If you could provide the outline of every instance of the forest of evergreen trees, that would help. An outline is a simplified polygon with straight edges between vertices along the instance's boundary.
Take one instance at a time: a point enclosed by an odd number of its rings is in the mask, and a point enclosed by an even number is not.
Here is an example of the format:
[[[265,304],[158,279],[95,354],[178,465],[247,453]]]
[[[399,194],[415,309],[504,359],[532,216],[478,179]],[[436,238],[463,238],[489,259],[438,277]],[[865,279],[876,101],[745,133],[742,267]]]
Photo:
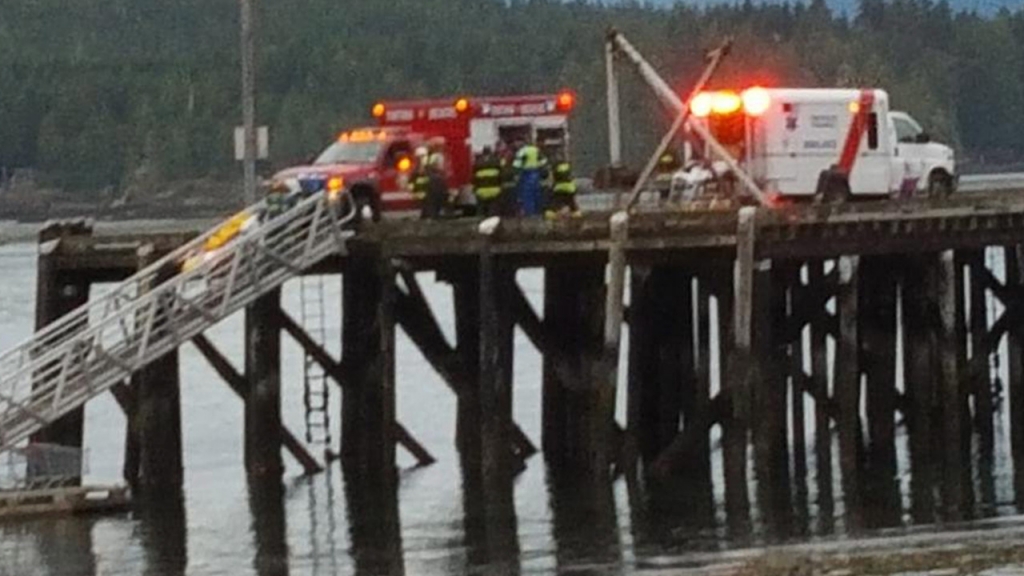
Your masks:
[[[608,25],[621,29],[682,92],[701,70],[701,52],[729,34],[736,37],[736,47],[714,83],[720,85],[880,86],[889,90],[894,107],[909,110],[938,138],[954,143],[962,160],[1012,164],[1024,155],[1024,8],[987,17],[953,12],[943,0],[864,0],[851,18],[830,13],[823,1],[695,9],[548,0],[259,0],[259,122],[271,126],[273,164],[282,165],[316,151],[342,126],[367,122],[369,105],[381,98],[548,91],[567,86],[578,90],[580,106],[573,130],[576,163],[589,172],[602,163],[605,152],[603,37]],[[234,176],[238,169],[232,159],[231,132],[239,117],[237,1],[223,0],[0,0],[0,168],[35,168],[57,186],[81,190],[123,186],[142,172],[161,181]],[[634,157],[643,156],[668,122],[648,90],[628,74],[623,89],[626,149]]]

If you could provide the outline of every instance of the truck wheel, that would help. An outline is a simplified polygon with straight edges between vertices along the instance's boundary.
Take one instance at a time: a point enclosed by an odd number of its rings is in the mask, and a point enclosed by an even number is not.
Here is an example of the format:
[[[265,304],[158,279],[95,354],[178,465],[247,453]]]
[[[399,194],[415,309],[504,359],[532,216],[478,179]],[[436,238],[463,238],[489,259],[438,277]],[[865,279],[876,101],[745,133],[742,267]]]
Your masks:
[[[927,187],[927,197],[935,199],[947,198],[953,191],[952,179],[948,174],[943,171],[933,171],[929,177]]]

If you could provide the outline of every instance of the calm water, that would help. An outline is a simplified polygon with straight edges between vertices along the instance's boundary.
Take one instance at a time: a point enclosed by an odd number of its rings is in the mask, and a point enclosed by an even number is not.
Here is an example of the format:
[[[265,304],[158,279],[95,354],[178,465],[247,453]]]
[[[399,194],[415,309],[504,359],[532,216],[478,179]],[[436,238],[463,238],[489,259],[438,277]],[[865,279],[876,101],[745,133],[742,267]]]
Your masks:
[[[496,541],[483,542],[466,521],[466,504],[454,444],[455,397],[399,331],[397,367],[399,419],[440,461],[424,469],[411,469],[412,459],[400,450],[401,477],[399,492],[400,540],[353,539],[353,516],[339,468],[312,478],[300,478],[300,469],[287,455],[283,495],[250,494],[242,464],[242,403],[189,346],[181,354],[185,481],[185,505],[157,511],[149,517],[127,515],[92,519],[56,519],[0,525],[0,575],[152,574],[376,574],[383,564],[409,575],[522,573],[527,574],[674,574],[686,571],[728,573],[807,573],[802,558],[820,558],[831,549],[848,562],[854,551],[872,548],[850,540],[816,540],[809,550],[802,547],[728,550],[722,526],[720,482],[716,489],[719,505],[711,528],[697,530],[684,511],[644,510],[621,480],[613,484],[602,501],[581,501],[572,488],[550,486],[542,460],[535,456],[516,480],[514,490],[515,530]],[[33,321],[35,270],[34,245],[0,246],[0,348],[5,349],[30,335]],[[86,409],[87,483],[119,482],[125,419],[109,394],[90,402]],[[516,333],[515,420],[539,444],[540,416],[540,359],[522,334]],[[977,559],[990,552],[993,560],[970,572],[999,569],[991,574],[1017,573],[1021,560],[1016,555],[1024,523],[1011,519],[988,529],[976,548],[963,553]],[[285,337],[283,418],[297,435],[302,435],[301,354]],[[241,317],[232,317],[207,333],[237,365],[241,367]],[[420,279],[449,338],[453,335],[450,291],[425,274]],[[941,556],[951,549],[963,551],[969,538],[964,535],[951,542],[938,533],[926,538],[937,561],[915,567],[926,570],[964,563]],[[340,285],[336,279],[326,281],[330,350],[339,354]],[[868,557],[889,556],[915,535],[889,533],[881,552],[868,552]],[[522,274],[518,279],[535,306],[540,307],[540,275]],[[297,284],[285,289],[285,307],[297,315],[299,305]],[[1001,479],[999,499],[1005,512],[1010,495]],[[340,413],[334,393],[332,416]],[[721,461],[715,456],[716,477]]]

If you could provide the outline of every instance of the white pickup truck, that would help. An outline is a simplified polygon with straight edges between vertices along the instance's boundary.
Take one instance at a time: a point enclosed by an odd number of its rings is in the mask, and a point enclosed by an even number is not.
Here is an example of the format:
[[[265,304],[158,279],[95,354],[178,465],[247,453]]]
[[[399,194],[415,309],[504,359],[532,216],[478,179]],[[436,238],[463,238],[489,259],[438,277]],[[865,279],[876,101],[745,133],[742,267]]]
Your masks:
[[[924,194],[940,196],[953,192],[957,181],[953,150],[948,146],[934,142],[915,120],[906,113],[890,110],[888,93],[879,89],[844,89],[766,88],[755,87],[739,92],[725,90],[698,94],[689,104],[696,121],[705,122],[710,131],[767,194],[777,197],[812,197],[819,192],[819,178],[823,171],[841,175],[841,197],[870,197]],[[712,174],[721,168],[704,164],[679,174],[674,185],[691,186],[702,179],[695,173]],[[710,158],[705,149],[702,155],[698,145],[699,157]]]

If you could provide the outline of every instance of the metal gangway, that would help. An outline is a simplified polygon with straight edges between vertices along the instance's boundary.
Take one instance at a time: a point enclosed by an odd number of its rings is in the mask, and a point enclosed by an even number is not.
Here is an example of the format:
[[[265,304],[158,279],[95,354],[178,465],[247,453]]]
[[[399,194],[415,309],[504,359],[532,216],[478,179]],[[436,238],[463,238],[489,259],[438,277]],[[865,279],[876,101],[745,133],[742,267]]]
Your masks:
[[[265,204],[259,203],[214,228],[132,276],[101,297],[91,301],[38,331],[30,339],[0,355],[0,453],[13,449],[36,432],[120,382],[147,365],[328,256],[345,252],[345,241],[355,233],[345,226],[355,215],[348,195],[332,197],[319,192],[269,220]],[[226,238],[225,227],[246,223],[232,238]]]

